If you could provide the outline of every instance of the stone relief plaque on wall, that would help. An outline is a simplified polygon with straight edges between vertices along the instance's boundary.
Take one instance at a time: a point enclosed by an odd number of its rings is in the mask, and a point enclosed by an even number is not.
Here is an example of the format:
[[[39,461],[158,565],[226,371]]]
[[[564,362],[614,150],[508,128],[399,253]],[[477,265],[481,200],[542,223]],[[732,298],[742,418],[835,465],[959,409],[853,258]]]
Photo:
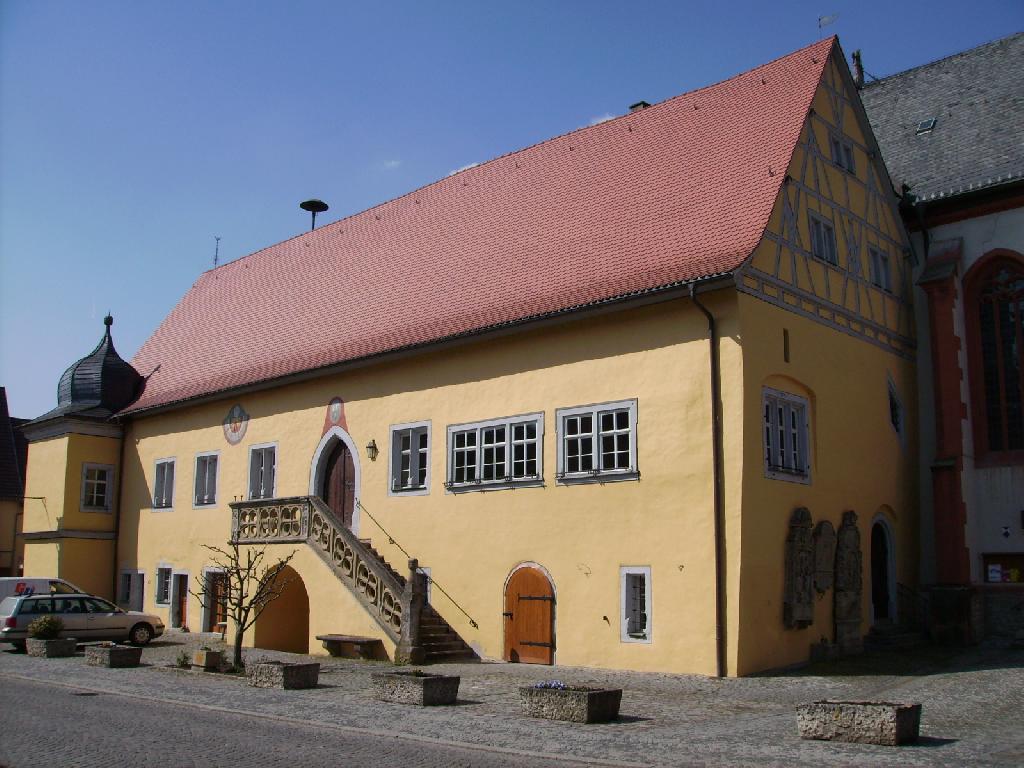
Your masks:
[[[833,586],[836,535],[832,524],[828,521],[820,521],[814,530],[814,547],[815,565],[814,586],[817,593],[823,593]]]
[[[835,560],[835,576],[834,609],[836,644],[841,654],[859,653],[863,648],[861,631],[862,559],[860,536],[856,512],[846,511],[843,515],[843,519],[837,537]]]
[[[811,526],[811,514],[806,508],[800,507],[793,512],[789,525],[789,533],[786,543],[786,564],[784,610],[784,623],[787,628],[805,628],[813,624],[814,612],[814,597],[813,582],[815,565]]]

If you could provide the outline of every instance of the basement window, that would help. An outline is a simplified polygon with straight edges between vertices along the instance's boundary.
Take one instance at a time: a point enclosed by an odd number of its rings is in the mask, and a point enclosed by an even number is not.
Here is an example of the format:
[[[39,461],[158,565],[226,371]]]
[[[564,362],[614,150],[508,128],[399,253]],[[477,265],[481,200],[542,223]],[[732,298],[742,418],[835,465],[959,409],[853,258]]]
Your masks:
[[[652,639],[651,624],[651,566],[626,566],[620,568],[621,613],[620,620],[620,641],[628,643],[650,643]]]

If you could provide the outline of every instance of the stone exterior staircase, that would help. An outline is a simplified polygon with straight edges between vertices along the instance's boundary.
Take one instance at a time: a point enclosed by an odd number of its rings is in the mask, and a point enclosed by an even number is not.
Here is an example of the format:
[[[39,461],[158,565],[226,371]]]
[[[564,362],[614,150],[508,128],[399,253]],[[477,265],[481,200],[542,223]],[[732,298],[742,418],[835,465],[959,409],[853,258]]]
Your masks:
[[[402,575],[383,558],[368,539],[361,540],[339,521],[323,501],[314,496],[232,502],[232,542],[251,545],[305,543],[313,549],[358,600],[386,634],[396,643],[395,661],[416,664],[437,662],[478,661],[478,656],[437,611],[426,600],[426,578],[415,559],[409,559],[407,575]]]

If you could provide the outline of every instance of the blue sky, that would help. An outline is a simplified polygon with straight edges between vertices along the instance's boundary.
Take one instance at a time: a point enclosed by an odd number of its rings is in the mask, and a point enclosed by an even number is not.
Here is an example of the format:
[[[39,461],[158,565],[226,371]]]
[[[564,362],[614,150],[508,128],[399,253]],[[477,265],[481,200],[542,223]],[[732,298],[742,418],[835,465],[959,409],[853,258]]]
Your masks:
[[[860,47],[868,73],[882,77],[1024,29],[1024,4],[1020,0],[907,2],[839,1],[761,3],[629,2],[309,2],[59,2],[4,0],[0,5],[0,384],[6,386],[13,416],[36,417],[55,405],[59,374],[100,340],[104,312],[114,313],[114,339],[123,357],[132,356],[203,270],[211,268],[216,236],[220,236],[220,262],[238,258],[309,228],[298,201],[317,196],[331,204],[324,223],[390,199],[461,168],[619,113],[641,98],[653,102],[723,79],[815,41],[819,15],[839,14],[825,34],[837,33],[847,54]]]

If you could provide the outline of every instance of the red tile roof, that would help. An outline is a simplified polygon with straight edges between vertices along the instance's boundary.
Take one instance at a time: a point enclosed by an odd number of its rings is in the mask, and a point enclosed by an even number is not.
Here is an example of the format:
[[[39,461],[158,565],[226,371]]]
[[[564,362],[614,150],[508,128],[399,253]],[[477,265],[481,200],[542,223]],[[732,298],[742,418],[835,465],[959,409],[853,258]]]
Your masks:
[[[835,37],[725,81],[591,127],[580,129],[456,174],[388,202],[204,273],[135,356],[132,364],[145,376],[159,366],[131,411],[146,409],[305,371],[734,270],[759,243]]]

